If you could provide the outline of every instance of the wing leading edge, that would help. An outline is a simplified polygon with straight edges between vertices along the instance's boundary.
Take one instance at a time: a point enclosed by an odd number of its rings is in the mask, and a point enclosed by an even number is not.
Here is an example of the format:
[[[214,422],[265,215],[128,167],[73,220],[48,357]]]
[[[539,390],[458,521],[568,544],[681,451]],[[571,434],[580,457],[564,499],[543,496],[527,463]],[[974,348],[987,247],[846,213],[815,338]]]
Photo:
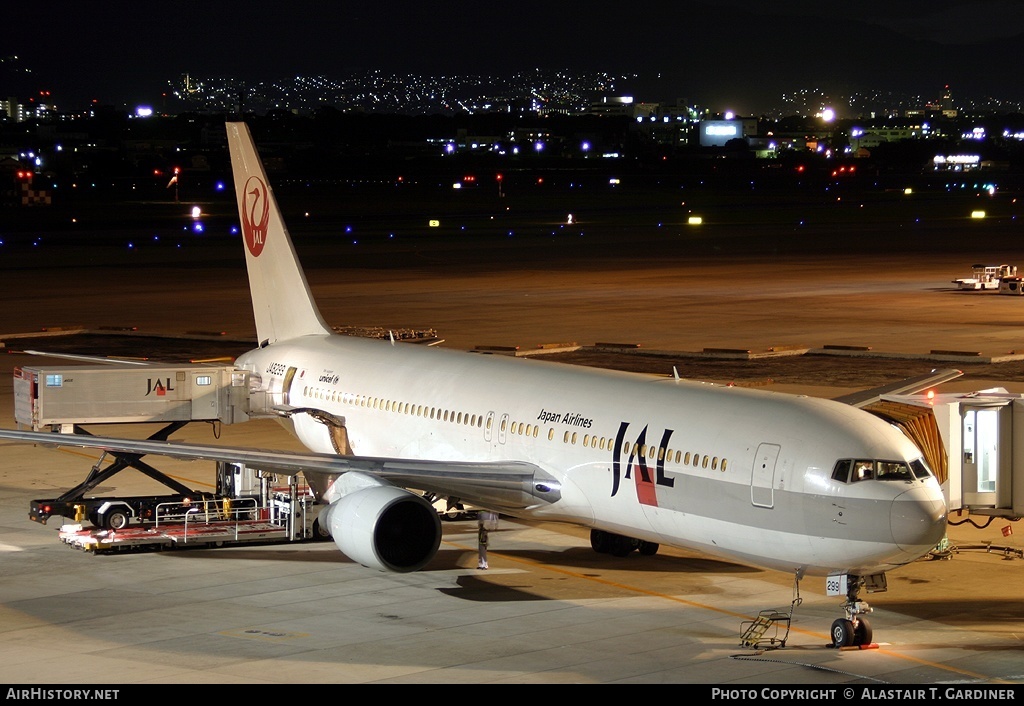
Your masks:
[[[93,448],[113,453],[149,454],[184,460],[209,460],[244,464],[252,468],[289,475],[301,473],[331,480],[348,472],[361,472],[397,486],[457,497],[472,504],[497,509],[515,510],[556,502],[560,497],[560,483],[540,467],[526,462],[461,462],[349,456],[198,444],[172,441],[142,440],[85,435],[0,429],[0,439],[59,447]]]

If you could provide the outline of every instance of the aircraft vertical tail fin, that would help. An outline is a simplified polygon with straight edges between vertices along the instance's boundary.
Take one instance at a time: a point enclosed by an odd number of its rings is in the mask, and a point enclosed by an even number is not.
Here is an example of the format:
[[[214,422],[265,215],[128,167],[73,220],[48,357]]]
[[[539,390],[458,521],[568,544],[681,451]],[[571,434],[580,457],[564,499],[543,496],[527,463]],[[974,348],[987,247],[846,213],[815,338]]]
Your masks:
[[[314,301],[290,237],[271,189],[247,124],[240,122],[227,122],[226,127],[236,196],[240,218],[258,342],[260,346],[277,341],[308,335],[330,333]]]

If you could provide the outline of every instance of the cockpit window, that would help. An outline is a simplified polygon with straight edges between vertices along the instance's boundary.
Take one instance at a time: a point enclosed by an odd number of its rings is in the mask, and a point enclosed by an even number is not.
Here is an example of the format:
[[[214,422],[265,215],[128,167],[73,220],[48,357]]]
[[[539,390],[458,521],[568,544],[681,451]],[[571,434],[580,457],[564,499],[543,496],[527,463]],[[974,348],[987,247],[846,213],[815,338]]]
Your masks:
[[[836,462],[832,475],[832,479],[844,483],[849,483],[849,476],[851,460],[847,459],[842,459]]]
[[[886,461],[870,459],[840,459],[833,468],[832,479],[839,482],[850,483],[872,480],[890,481],[895,480],[913,480],[931,476],[931,472],[921,458],[908,464],[902,461]]]
[[[933,475],[931,470],[922,459],[916,459],[910,463],[911,470],[916,478],[921,479],[927,478]]]
[[[910,469],[914,477],[918,477],[918,479],[926,479],[931,476],[935,475],[923,458],[916,458],[910,462]]]
[[[871,480],[874,476],[874,461],[868,460],[856,460],[854,463],[853,473],[851,482],[856,482],[866,480]]]
[[[903,462],[879,461],[877,465],[877,478],[880,480],[913,480],[914,477],[908,465]]]

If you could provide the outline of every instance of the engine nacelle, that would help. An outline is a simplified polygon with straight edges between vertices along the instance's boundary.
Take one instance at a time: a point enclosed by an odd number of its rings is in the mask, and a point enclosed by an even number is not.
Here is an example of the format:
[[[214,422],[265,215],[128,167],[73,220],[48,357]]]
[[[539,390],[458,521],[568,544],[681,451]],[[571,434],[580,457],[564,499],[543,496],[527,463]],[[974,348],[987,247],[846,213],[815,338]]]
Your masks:
[[[323,510],[318,520],[321,526],[329,529],[332,538],[342,553],[362,565],[380,570],[404,573],[419,570],[433,558],[440,544],[441,526],[437,511],[421,496],[394,486],[372,486],[347,494]]]

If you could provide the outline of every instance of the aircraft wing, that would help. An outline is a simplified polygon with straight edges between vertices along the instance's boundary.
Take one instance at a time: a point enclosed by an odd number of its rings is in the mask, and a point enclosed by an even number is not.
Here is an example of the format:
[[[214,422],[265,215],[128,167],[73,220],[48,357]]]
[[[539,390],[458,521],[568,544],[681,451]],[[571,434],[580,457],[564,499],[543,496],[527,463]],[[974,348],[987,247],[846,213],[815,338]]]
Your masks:
[[[883,395],[892,394],[913,394],[945,382],[958,378],[963,375],[963,371],[956,369],[934,369],[927,373],[885,385],[848,394],[835,398],[835,401],[843,402],[859,408],[865,407],[879,400]]]
[[[537,465],[523,462],[460,462],[325,454],[197,444],[171,441],[126,439],[87,435],[0,429],[0,439],[59,447],[93,448],[116,454],[145,455],[149,454],[184,460],[206,460],[241,463],[256,469],[290,475],[301,473],[337,476],[350,471],[359,471],[399,486],[458,498],[471,504],[497,509],[518,509],[554,502],[560,498],[560,483]]]
[[[25,350],[16,352],[26,355],[90,362],[114,365],[133,365],[144,366],[154,364],[147,360],[142,360],[104,356],[95,356],[56,352],[51,352],[35,350]]]

